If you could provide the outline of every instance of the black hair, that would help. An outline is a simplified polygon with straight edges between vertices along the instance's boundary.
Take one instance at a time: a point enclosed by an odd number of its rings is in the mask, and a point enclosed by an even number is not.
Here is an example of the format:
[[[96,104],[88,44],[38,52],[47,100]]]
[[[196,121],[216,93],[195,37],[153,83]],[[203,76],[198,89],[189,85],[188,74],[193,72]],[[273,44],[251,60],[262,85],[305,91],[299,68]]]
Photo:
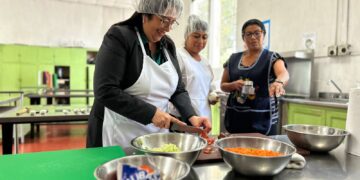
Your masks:
[[[266,32],[264,24],[259,20],[257,19],[251,19],[247,21],[243,24],[242,29],[242,36],[244,39],[245,30],[248,26],[252,25],[256,25],[260,27],[263,32],[263,33],[265,37]]]

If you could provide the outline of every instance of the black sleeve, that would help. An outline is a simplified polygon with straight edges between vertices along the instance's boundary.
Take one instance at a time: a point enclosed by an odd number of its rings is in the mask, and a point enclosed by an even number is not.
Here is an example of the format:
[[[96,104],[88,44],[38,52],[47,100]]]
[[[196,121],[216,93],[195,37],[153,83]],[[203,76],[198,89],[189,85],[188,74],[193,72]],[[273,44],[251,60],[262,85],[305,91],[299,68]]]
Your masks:
[[[171,95],[170,101],[178,110],[181,115],[184,119],[187,119],[192,116],[197,115],[191,104],[191,101],[188,92],[186,91],[184,83],[182,82],[181,73],[176,54],[176,50],[175,46],[173,42],[170,38],[166,38],[167,42],[167,48],[169,51],[173,63],[178,74],[179,78],[178,84],[176,90],[172,96]]]
[[[95,98],[105,106],[113,111],[126,117],[144,124],[149,124],[156,111],[156,107],[123,91],[123,85],[126,80],[125,73],[126,71],[135,73],[126,73],[128,76],[136,73],[135,70],[132,70],[133,66],[128,66],[129,62],[135,60],[130,54],[131,48],[128,42],[128,36],[125,36],[119,28],[115,26],[112,26],[105,36],[102,44],[96,58],[94,81],[94,88]]]
[[[273,52],[270,59],[271,63],[270,79],[271,84],[277,77],[276,78],[274,70],[273,66],[274,68],[274,63],[280,60],[284,61],[285,68],[287,68],[287,66],[285,58],[284,58],[279,54],[275,52]]]

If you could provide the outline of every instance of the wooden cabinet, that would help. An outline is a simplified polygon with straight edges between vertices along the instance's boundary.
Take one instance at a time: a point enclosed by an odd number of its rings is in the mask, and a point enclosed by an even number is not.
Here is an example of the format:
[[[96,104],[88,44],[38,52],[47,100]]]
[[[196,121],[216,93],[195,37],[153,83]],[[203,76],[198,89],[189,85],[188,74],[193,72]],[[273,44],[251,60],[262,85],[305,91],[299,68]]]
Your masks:
[[[289,103],[288,110],[288,124],[301,124],[322,125],[327,126],[344,129],[345,128],[347,111],[346,109],[334,108],[310,105],[306,105],[293,103]]]

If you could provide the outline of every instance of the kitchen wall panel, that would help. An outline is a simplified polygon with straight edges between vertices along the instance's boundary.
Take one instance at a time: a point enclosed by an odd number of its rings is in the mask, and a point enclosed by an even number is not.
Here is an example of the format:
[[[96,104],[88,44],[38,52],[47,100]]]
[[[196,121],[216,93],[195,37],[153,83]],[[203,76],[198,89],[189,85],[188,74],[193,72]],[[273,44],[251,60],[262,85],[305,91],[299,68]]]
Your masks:
[[[2,24],[0,27],[0,44],[19,44],[49,46],[74,47],[99,48],[103,39],[104,35],[111,25],[118,22],[126,19],[130,17],[134,11],[133,0],[104,0],[100,1],[70,0],[0,0],[0,21]],[[176,43],[182,43],[184,28],[188,14],[191,0],[184,0],[185,7],[184,14],[184,18],[179,20],[182,25],[172,31],[171,35]]]
[[[241,26],[247,20],[253,18],[257,18],[261,20],[271,19],[270,45],[270,49],[279,52],[284,52],[305,49],[303,38],[304,34],[311,33],[315,33],[316,37],[315,56],[313,69],[312,84],[316,92],[337,92],[337,88],[327,82],[331,79],[334,80],[344,92],[349,92],[350,88],[355,87],[357,82],[360,82],[360,45],[358,29],[360,29],[360,22],[358,18],[360,14],[358,10],[360,6],[360,1],[352,0],[329,0],[325,1],[319,0],[285,0],[242,0],[237,3],[239,8],[237,19],[239,31],[237,36],[241,38]],[[340,45],[348,42],[351,46],[352,54],[347,56],[328,57],[327,53],[328,47],[335,44]],[[243,46],[242,39],[238,38],[238,50]]]

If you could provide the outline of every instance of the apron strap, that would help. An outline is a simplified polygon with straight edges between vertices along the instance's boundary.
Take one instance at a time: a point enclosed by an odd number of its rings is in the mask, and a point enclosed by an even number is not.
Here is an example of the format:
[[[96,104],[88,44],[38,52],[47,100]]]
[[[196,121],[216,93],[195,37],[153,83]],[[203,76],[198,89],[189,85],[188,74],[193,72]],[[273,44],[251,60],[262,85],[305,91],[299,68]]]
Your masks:
[[[139,32],[137,28],[135,26],[135,28],[139,42],[144,56],[146,56],[146,52],[144,46]]]

